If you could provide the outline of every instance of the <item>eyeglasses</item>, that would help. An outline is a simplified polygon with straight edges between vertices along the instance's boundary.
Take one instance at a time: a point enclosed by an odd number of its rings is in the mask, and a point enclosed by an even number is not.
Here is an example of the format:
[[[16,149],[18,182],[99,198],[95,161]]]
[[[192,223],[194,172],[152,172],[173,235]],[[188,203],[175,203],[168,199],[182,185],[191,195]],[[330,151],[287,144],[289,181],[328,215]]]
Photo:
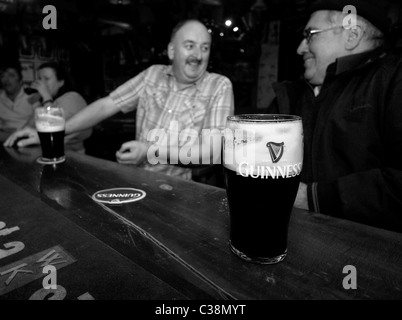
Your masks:
[[[309,44],[313,36],[313,35],[324,32],[332,30],[339,28],[343,28],[343,26],[335,26],[337,27],[332,27],[324,29],[313,29],[309,28],[304,30],[303,33],[303,38],[306,39],[307,43],[308,44]]]

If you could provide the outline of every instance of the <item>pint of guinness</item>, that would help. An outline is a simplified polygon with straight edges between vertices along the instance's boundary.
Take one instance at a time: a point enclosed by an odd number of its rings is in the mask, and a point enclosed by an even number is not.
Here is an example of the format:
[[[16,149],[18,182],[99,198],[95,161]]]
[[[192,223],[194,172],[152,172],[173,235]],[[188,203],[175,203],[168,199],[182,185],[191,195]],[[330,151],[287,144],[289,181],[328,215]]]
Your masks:
[[[226,128],[224,134],[224,143],[223,158],[226,189],[230,212],[230,248],[238,256],[248,261],[265,264],[273,264],[281,261],[287,256],[287,241],[288,227],[290,216],[298,189],[303,159],[303,135],[302,122],[300,117],[289,115],[256,114],[254,115],[240,115],[228,117]]]
[[[65,161],[64,146],[65,122],[63,110],[61,108],[50,106],[35,109],[35,123],[40,139],[42,151],[42,157],[38,159],[38,162],[45,164],[53,164]]]

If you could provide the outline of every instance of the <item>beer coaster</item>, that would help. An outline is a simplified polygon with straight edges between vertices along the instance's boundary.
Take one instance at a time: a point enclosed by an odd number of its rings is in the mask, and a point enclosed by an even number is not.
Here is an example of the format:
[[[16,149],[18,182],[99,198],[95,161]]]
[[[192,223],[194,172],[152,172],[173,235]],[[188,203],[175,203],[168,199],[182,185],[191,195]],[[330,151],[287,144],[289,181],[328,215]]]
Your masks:
[[[111,189],[107,189],[98,191],[92,195],[92,199],[97,202],[103,203],[114,204],[116,205],[133,202],[143,199],[146,195],[145,191],[139,189],[129,188],[113,188]]]
[[[58,164],[61,163],[65,162],[65,158],[64,158],[57,160],[48,160],[41,157],[38,157],[36,161],[41,164],[48,165]]]

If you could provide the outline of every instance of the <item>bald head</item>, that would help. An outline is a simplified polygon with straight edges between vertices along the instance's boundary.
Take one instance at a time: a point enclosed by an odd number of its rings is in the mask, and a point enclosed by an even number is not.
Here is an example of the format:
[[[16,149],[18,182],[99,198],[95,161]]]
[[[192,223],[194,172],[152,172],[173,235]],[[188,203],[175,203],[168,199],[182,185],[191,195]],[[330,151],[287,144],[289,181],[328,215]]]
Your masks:
[[[194,19],[190,19],[179,22],[175,27],[174,27],[171,34],[170,41],[173,42],[178,32],[182,30],[181,29],[190,25],[200,28],[200,32],[201,30],[204,32],[208,33],[209,38],[210,37],[207,29],[203,23],[198,20]]]

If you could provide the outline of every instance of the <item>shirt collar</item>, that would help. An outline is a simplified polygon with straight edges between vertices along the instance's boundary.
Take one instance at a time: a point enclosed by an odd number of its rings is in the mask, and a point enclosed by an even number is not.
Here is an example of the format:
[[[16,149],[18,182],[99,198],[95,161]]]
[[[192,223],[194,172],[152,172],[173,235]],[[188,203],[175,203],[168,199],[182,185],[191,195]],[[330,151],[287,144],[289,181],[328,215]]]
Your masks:
[[[24,90],[22,86],[20,90],[20,91],[17,96],[16,99],[16,100],[21,98],[26,95],[27,95]]]
[[[23,87],[21,87],[19,92],[16,97],[13,103],[14,103],[18,100],[22,98],[26,94],[23,89]],[[0,93],[2,97],[7,99],[11,101],[10,99],[7,95],[4,89],[0,91]]]
[[[201,87],[205,78],[206,78],[209,73],[206,70],[200,79],[199,79],[194,83],[190,84],[181,90],[186,89],[195,85],[196,89],[199,91],[201,91]],[[177,82],[174,76],[173,71],[172,65],[169,65],[164,71],[164,72],[166,75],[167,76],[172,77],[172,78],[177,84]]]

